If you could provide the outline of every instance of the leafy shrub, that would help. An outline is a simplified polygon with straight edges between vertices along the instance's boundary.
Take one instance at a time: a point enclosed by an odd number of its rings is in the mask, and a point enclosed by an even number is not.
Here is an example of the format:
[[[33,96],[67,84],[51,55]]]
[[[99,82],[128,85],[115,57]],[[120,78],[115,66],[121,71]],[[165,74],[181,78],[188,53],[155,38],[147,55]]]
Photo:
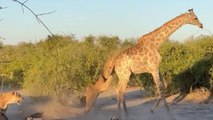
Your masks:
[[[0,79],[5,79],[5,84],[9,84],[12,86],[20,86],[27,90],[30,94],[37,95],[51,95],[60,98],[60,93],[64,91],[80,91],[90,84],[92,84],[96,81],[101,70],[107,58],[121,50],[131,46],[135,44],[135,39],[120,40],[118,36],[94,36],[90,35],[84,38],[84,40],[78,40],[73,36],[67,36],[57,35],[54,37],[49,37],[36,43],[21,43],[15,46],[5,45],[0,49],[0,74],[7,76]],[[169,93],[184,92],[188,93],[192,89],[204,87],[212,90],[213,80],[213,37],[207,36],[203,37],[199,37],[194,40],[189,40],[183,43],[171,41],[167,41],[161,46],[160,51],[163,59],[160,66],[160,70],[168,86],[166,91]],[[149,95],[154,95],[156,90],[152,78],[150,74],[143,74],[139,75],[132,75],[129,86],[142,86],[145,88]]]

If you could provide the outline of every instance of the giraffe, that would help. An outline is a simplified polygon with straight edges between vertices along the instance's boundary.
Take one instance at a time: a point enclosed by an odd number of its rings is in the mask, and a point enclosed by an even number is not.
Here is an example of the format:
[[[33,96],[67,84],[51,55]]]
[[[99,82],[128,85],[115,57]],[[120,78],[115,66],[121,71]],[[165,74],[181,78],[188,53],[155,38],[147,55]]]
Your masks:
[[[193,9],[189,9],[188,12],[182,14],[178,16],[167,22],[160,27],[149,33],[141,37],[134,46],[128,48],[115,55],[106,61],[104,69],[102,73],[97,81],[94,85],[87,87],[85,94],[85,98],[86,102],[85,111],[89,112],[95,101],[100,93],[104,92],[108,87],[113,78],[113,74],[117,75],[119,80],[116,88],[117,98],[117,102],[119,113],[119,117],[121,117],[121,104],[123,104],[123,108],[126,116],[128,116],[127,105],[126,107],[125,97],[124,93],[131,74],[147,73],[151,73],[153,77],[154,82],[156,86],[159,98],[155,106],[151,110],[157,107],[160,101],[162,100],[166,108],[167,112],[169,112],[169,108],[166,101],[165,97],[164,92],[165,87],[159,70],[159,66],[161,62],[161,56],[159,52],[160,45],[173,33],[179,28],[185,24],[189,24],[197,26],[200,28],[203,28],[203,26],[193,11]]]

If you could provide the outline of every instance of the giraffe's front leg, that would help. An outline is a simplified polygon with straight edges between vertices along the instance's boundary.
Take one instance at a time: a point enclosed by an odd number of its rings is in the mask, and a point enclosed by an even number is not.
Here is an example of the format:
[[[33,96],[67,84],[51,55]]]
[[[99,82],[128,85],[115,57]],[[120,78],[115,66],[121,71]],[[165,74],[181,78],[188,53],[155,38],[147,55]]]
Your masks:
[[[116,89],[117,95],[117,102],[118,110],[119,118],[121,118],[121,96],[118,88]]]
[[[120,84],[117,88],[116,92],[117,92],[118,107],[119,113],[119,118],[121,118],[121,103],[122,103],[125,114],[126,117],[128,117],[128,111],[126,106],[125,95],[124,96],[126,85],[122,85],[121,87]]]
[[[156,109],[159,105],[161,100],[162,100],[165,106],[167,111],[169,111],[169,109],[168,105],[166,101],[165,92],[165,85],[162,77],[160,73],[158,72],[160,71],[154,71],[156,72],[152,72],[152,74],[154,81],[156,85],[157,91],[157,95],[158,93],[159,97],[155,105],[154,105],[151,110],[152,114],[155,108]]]
[[[155,71],[157,72],[152,72],[153,78],[156,85],[158,94],[160,95],[158,100],[156,104],[155,104],[151,110],[152,113],[154,110],[155,109],[159,106],[160,101],[162,100],[165,106],[167,112],[170,118],[170,119],[175,120],[175,119],[171,113],[171,112],[167,103],[165,95],[165,87],[162,76],[160,75],[159,71]]]
[[[125,114],[125,118],[126,120],[129,116],[126,104],[125,95],[124,95],[126,88],[128,80],[124,80],[126,81],[119,81],[118,85],[116,89],[117,94],[118,106],[119,114],[119,118],[122,119],[121,110],[121,105],[122,103],[123,107]]]

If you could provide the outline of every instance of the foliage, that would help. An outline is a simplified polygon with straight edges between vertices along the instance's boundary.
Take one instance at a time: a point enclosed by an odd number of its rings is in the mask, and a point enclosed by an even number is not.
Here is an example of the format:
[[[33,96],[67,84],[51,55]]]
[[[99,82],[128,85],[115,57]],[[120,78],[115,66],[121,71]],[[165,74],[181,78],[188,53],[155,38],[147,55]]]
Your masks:
[[[210,81],[213,77],[210,73],[210,72],[213,67],[213,38],[211,37],[205,36],[207,37],[201,37],[197,38],[194,40],[187,41],[183,43],[172,42],[168,42],[163,45],[161,49],[162,57],[163,55],[163,60],[161,66],[161,71],[164,77],[168,83],[169,92],[173,93],[178,92],[182,92],[187,93],[196,88],[199,88],[204,87],[208,89],[212,89],[209,87],[211,86]]]
[[[36,43],[22,43],[13,46],[9,45],[4,45],[0,49],[0,80],[5,82],[5,86],[21,87],[27,90],[30,94],[37,95],[52,95],[60,98],[60,93],[64,91],[80,91],[97,80],[99,74],[107,58],[121,50],[131,46],[135,44],[136,40],[132,39],[121,40],[118,36],[94,36],[90,35],[81,40],[76,39],[74,36],[69,36],[55,35],[55,37],[49,37]],[[213,80],[213,37],[205,36],[206,37],[201,37],[181,43],[172,41],[167,41],[161,46],[160,51],[163,59],[160,68],[163,77],[168,85],[167,90],[168,93],[187,92],[198,87],[204,87],[212,90]],[[136,86],[141,85],[148,91],[151,96],[155,91],[155,86],[152,79],[152,76],[148,74],[144,75],[132,75],[131,78],[130,86]]]

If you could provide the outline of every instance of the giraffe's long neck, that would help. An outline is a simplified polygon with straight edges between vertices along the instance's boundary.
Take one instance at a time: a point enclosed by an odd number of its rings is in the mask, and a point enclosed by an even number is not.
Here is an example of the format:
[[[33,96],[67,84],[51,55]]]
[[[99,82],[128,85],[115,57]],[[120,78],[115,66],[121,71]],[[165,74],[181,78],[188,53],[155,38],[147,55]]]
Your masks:
[[[149,44],[151,44],[154,45],[158,50],[160,46],[165,40],[167,40],[169,36],[173,33],[179,28],[183,25],[186,24],[187,24],[187,14],[183,14],[179,16],[178,16],[171,20],[166,23],[160,27],[149,33],[141,37],[138,41],[138,43]]]

